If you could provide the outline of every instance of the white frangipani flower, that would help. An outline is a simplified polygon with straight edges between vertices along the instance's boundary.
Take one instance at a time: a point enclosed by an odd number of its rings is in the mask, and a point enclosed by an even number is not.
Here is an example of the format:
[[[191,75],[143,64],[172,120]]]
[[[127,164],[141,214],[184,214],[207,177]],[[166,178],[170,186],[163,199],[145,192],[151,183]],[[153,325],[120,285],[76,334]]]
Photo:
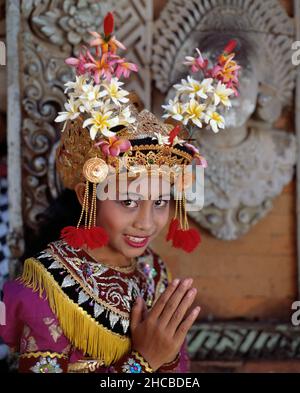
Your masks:
[[[73,120],[77,118],[80,114],[79,107],[79,103],[78,101],[74,101],[74,98],[71,96],[69,100],[64,104],[66,111],[60,112],[59,112],[57,117],[55,118],[55,122],[62,122],[68,120]]]
[[[166,112],[162,117],[165,118],[171,117],[176,120],[178,121],[182,121],[183,119],[183,113],[185,109],[183,104],[179,101],[175,99],[176,100],[172,100],[170,99],[168,104],[166,105],[162,105]]]
[[[160,134],[162,133],[155,132],[154,133],[156,137],[152,137],[152,139],[156,139],[158,140],[158,144],[161,145],[169,144],[169,137],[165,135]]]
[[[104,104],[101,100],[101,98],[100,85],[94,85],[91,83],[87,84],[82,86],[82,94],[78,97],[81,102],[80,111],[83,112],[89,112],[98,107]]]
[[[184,116],[183,124],[185,124],[185,125],[190,121],[200,128],[202,128],[202,124],[201,120],[203,119],[204,115],[204,111],[206,107],[207,106],[203,104],[199,104],[195,99],[191,99],[189,103],[187,104]]]
[[[216,134],[219,130],[219,128],[224,129],[225,127],[225,119],[220,114],[216,112],[214,107],[209,107],[205,114],[204,119],[206,123],[207,124],[211,126],[212,129]]]
[[[188,89],[190,88],[189,83],[187,80],[183,79],[181,79],[181,83],[179,84],[175,84],[174,87],[179,93],[184,94],[189,94],[190,90]],[[189,76],[188,77],[189,79]]]
[[[99,132],[106,136],[106,137],[110,137],[115,136],[115,133],[109,130],[113,127],[117,126],[119,124],[119,120],[118,116],[112,117],[114,111],[106,111],[104,106],[99,110],[91,112],[92,117],[85,120],[82,127],[86,127],[90,125],[93,126],[89,129],[90,133],[91,139],[94,140],[98,132]]]
[[[70,81],[64,84],[64,86],[66,86],[64,93],[66,93],[70,90],[73,89],[73,92],[69,93],[70,95],[77,96],[77,97],[82,94],[83,90],[83,86],[87,84],[87,78],[83,75],[79,75],[81,76],[76,76],[76,80],[74,81]]]
[[[173,141],[172,146],[173,146],[177,144],[183,145],[181,144],[185,143],[185,141],[181,139],[177,136],[176,136]]]
[[[119,87],[124,84],[123,82],[119,82],[117,78],[112,78],[109,82],[107,81],[103,83],[104,90],[101,92],[101,96],[103,97],[107,96],[112,100],[115,105],[121,105],[122,103],[126,103],[130,100],[129,99],[125,97],[129,94],[129,92]]]
[[[137,119],[131,116],[131,112],[129,106],[124,107],[119,113],[118,118],[119,116],[119,124],[122,125],[126,126],[135,122],[136,120]]]
[[[212,92],[214,89],[212,85],[213,78],[207,78],[200,82],[196,80],[190,76],[188,76],[187,79],[188,80],[182,79],[181,84],[173,86],[178,90],[179,93],[186,94],[192,99],[196,98],[198,97],[203,99],[207,99],[208,97],[207,93]]]
[[[231,103],[229,97],[231,95],[234,93],[233,89],[227,88],[225,84],[221,83],[221,81],[219,81],[217,87],[215,88],[214,95],[214,105],[219,105],[220,101],[224,106],[231,107]]]
[[[192,77],[188,76],[188,80],[189,84],[187,88],[189,92],[189,97],[193,99],[198,97],[203,99],[207,99],[208,97],[207,93],[211,91],[213,88],[211,84],[212,80],[211,78],[204,79],[202,82],[195,80]]]

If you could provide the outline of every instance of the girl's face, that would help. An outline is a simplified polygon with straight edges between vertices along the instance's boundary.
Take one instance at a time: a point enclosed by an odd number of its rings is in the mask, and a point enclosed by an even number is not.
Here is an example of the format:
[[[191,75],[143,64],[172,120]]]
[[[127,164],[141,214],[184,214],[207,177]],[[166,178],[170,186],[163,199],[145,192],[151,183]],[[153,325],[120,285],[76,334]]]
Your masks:
[[[134,192],[132,192],[133,188],[127,187],[117,187],[116,196],[116,200],[97,200],[97,225],[101,226],[105,229],[109,236],[109,246],[127,258],[132,258],[142,255],[148,245],[160,232],[168,222],[170,197],[170,193],[160,191],[169,189],[167,181],[161,178],[158,181],[160,187],[153,187],[149,191],[149,187],[145,187],[149,182],[146,176],[135,182]]]

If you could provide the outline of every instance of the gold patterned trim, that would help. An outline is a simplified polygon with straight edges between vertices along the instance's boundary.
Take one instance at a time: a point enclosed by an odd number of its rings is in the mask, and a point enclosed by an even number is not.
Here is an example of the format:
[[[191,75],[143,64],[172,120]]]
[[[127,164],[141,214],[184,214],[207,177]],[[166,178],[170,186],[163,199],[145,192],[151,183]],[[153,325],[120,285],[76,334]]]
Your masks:
[[[162,145],[158,145],[152,144],[150,145],[140,145],[132,146],[132,151],[147,150],[162,150],[166,149],[167,146],[168,148],[168,150],[174,154],[174,153],[181,157],[182,157],[190,161],[194,158],[193,157],[192,155],[177,148],[175,148],[170,146]]]
[[[131,314],[122,311],[110,305],[100,298],[97,297],[89,287],[84,284],[84,283],[76,273],[75,273],[65,264],[63,259],[50,248],[46,251],[50,251],[51,255],[55,261],[59,262],[64,270],[69,274],[96,303],[100,304],[111,311],[123,317],[124,318],[129,319],[130,315]]]
[[[97,262],[95,259],[87,250],[83,249],[82,250],[83,252],[87,254],[91,259],[92,257],[92,261],[88,261],[91,263],[100,265],[119,272],[128,273],[132,273],[136,270],[137,264],[137,258],[131,258],[131,262],[130,266],[123,267],[121,266],[114,266],[101,262]]]
[[[153,370],[149,364],[144,358],[143,356],[136,351],[132,351],[132,353],[136,358],[137,359],[138,359],[141,365],[145,368],[146,372],[151,373],[153,373]]]
[[[49,357],[53,359],[54,358],[62,358],[67,359],[67,356],[63,354],[54,352],[28,352],[20,354],[20,358],[28,358],[32,357],[36,358],[41,357]]]
[[[74,363],[69,363],[68,366],[68,373],[86,373],[93,372],[100,367],[105,366],[105,364],[103,360],[98,360],[90,359],[88,360],[80,360]]]
[[[75,347],[95,358],[102,359],[107,366],[120,359],[124,354],[129,352],[131,344],[130,338],[122,336],[111,331],[99,323],[84,310],[75,303],[66,295],[52,276],[42,264],[36,258],[30,258],[25,260],[23,273],[21,280],[25,285],[31,288],[36,292],[39,291],[40,297],[45,292],[51,309],[58,319],[61,327],[65,335]]]

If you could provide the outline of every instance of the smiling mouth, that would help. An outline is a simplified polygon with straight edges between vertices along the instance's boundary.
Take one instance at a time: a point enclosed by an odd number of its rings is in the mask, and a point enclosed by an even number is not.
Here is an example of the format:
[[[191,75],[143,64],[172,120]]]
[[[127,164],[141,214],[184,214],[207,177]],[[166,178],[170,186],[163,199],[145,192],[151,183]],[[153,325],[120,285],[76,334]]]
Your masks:
[[[135,243],[143,243],[151,237],[149,236],[143,236],[145,237],[137,236],[132,236],[125,234],[124,236],[129,240]]]

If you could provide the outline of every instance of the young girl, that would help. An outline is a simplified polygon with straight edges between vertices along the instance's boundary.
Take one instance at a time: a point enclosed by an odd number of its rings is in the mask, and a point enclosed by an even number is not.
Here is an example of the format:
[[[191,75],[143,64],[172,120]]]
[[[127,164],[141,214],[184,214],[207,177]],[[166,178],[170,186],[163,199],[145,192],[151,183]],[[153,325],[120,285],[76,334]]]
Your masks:
[[[113,18],[109,13],[104,22],[104,35],[92,33],[95,39],[90,44],[96,46],[96,57],[86,48],[78,58],[71,58],[66,61],[77,68],[76,82],[68,82],[69,100],[66,104],[66,112],[61,112],[56,120],[65,122],[56,160],[58,172],[65,187],[75,191],[82,212],[76,227],[68,226],[63,229],[60,239],[49,243],[46,248],[33,257],[26,259],[21,279],[5,284],[3,298],[6,308],[6,325],[0,327],[0,335],[9,346],[20,353],[19,368],[21,372],[46,373],[77,372],[124,372],[129,373],[179,371],[187,371],[187,358],[184,347],[186,335],[200,311],[200,307],[190,308],[197,294],[190,278],[171,281],[165,264],[149,245],[156,238],[168,222],[170,193],[169,181],[174,183],[178,169],[188,165],[199,153],[178,136],[179,129],[161,122],[149,111],[138,112],[128,99],[128,92],[121,88],[120,76],[136,70],[134,65],[117,56],[115,48],[123,46],[112,35]],[[172,221],[168,235],[174,246],[192,251],[199,242],[199,236],[195,230],[188,230],[184,217],[184,200],[177,200],[177,210],[180,214],[180,221],[176,218]],[[104,199],[108,189],[116,192]],[[156,187],[148,186],[155,177]],[[166,167],[173,170],[172,174],[166,172]]]
[[[180,360],[179,353],[188,330],[198,315],[199,306],[185,316],[196,296],[196,289],[192,287],[192,279],[169,281],[167,269],[162,260],[148,246],[167,223],[169,214],[169,199],[163,199],[155,189],[152,195],[127,195],[133,199],[121,199],[120,191],[115,200],[97,201],[96,225],[102,227],[109,236],[109,241],[106,246],[91,248],[85,245],[80,248],[74,248],[62,240],[52,242],[34,258],[26,259],[24,268],[23,280],[5,284],[4,299],[7,313],[5,326],[0,327],[0,334],[9,346],[20,352],[19,368],[21,372],[149,372],[188,371],[188,357],[183,347]],[[85,183],[76,183],[75,189],[79,202],[83,204]],[[138,183],[143,190],[148,178],[141,178]],[[162,187],[165,180],[159,178]]]
[[[56,158],[57,170],[66,189],[74,190],[82,209],[77,226],[66,226],[61,233],[61,239],[50,243],[46,248],[35,256],[26,260],[21,280],[5,284],[4,301],[6,308],[6,325],[0,327],[0,335],[9,346],[20,352],[19,371],[39,373],[82,372],[124,372],[129,373],[179,371],[187,371],[187,357],[184,349],[186,334],[199,314],[200,306],[190,309],[196,295],[191,278],[170,280],[166,265],[150,246],[151,241],[156,238],[169,220],[170,184],[175,185],[176,215],[171,221],[167,237],[173,246],[191,253],[200,242],[200,237],[196,229],[189,229],[186,214],[186,188],[190,183],[191,177],[181,178],[184,169],[193,162],[198,166],[206,166],[206,162],[195,147],[182,138],[179,127],[161,122],[151,112],[137,110],[119,78],[137,70],[136,66],[117,55],[117,48],[125,48],[113,35],[113,17],[109,12],[104,21],[104,35],[92,31],[94,52],[85,47],[77,58],[70,58],[65,61],[76,68],[76,80],[65,83],[69,98],[65,105],[66,111],[60,113],[56,120],[65,122]],[[214,76],[198,82],[191,78],[177,86],[179,96],[166,107],[168,114],[176,120],[185,118],[184,125],[191,121],[200,128],[203,120],[216,129],[224,127],[223,119],[214,109],[218,105],[230,106],[229,97],[237,81],[235,63],[228,47],[213,70],[209,70],[201,57],[188,59],[194,70],[204,69],[208,76]],[[72,209],[72,205],[65,204],[65,209]],[[180,102],[182,95],[188,102]]]

